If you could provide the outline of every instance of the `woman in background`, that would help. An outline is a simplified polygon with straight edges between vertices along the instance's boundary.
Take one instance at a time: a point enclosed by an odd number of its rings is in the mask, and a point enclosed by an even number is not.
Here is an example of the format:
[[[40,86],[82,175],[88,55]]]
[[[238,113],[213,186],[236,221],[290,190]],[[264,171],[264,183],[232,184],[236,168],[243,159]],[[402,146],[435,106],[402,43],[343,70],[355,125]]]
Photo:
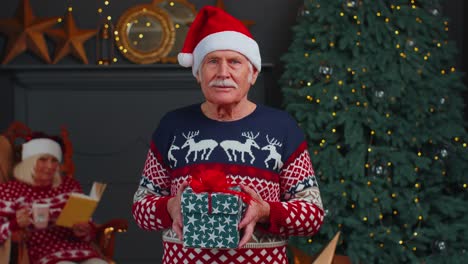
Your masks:
[[[57,137],[50,137],[42,133],[35,135],[28,141],[22,145],[21,162],[16,165],[13,172],[14,180],[0,184],[0,245],[8,240],[13,233],[19,231],[25,231],[26,236],[25,240],[31,264],[69,264],[73,263],[88,264],[103,264],[107,263],[92,246],[90,242],[94,235],[94,225],[90,222],[75,224],[72,228],[68,228],[55,225],[56,220],[65,204],[71,192],[83,192],[79,183],[71,177],[62,177],[60,173],[60,164],[62,160],[63,141]],[[35,203],[47,204],[49,208],[48,222],[45,228],[36,228],[32,216],[32,205]]]

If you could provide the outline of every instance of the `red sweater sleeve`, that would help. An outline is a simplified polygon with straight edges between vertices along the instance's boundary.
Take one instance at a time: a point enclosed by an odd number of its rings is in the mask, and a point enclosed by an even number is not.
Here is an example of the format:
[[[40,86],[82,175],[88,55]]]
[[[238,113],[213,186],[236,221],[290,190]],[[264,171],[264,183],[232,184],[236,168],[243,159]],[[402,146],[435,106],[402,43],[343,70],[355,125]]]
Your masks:
[[[160,160],[154,155],[153,150],[149,150],[138,189],[135,194],[132,210],[133,216],[136,222],[142,229],[149,230],[160,230],[169,228],[172,224],[172,220],[167,210],[167,203],[170,198],[170,184],[168,171]]]
[[[287,236],[309,236],[314,234],[318,231],[322,224],[324,216],[319,188],[316,180],[310,157],[305,144],[303,144],[288,160],[280,173],[282,196],[283,198],[281,202],[269,202],[270,208],[270,221],[266,228],[266,231]]]

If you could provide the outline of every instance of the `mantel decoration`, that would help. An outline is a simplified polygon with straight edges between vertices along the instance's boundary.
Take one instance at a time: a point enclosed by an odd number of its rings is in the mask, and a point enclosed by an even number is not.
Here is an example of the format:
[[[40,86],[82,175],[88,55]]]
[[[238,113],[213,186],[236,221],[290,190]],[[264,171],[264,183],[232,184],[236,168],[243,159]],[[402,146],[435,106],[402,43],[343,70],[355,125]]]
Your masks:
[[[125,58],[133,62],[139,64],[149,64],[161,61],[171,50],[174,44],[175,38],[175,31],[170,17],[164,10],[151,4],[141,4],[133,7],[124,12],[117,22],[115,40],[118,48]]]
[[[31,51],[32,52],[46,62],[51,63],[47,45],[44,35],[45,31],[60,22],[59,21],[60,17],[38,18],[34,16],[29,0],[21,0],[16,12],[16,18],[0,19],[0,32],[5,34],[8,38],[6,46],[5,56],[2,61],[2,64],[6,64],[19,55],[27,51]]]
[[[83,46],[84,42],[88,40],[96,34],[98,30],[85,30],[77,28],[72,13],[73,8],[69,5],[67,13],[65,16],[65,20],[63,28],[57,29],[50,29],[46,31],[47,35],[53,39],[56,43],[55,52],[53,63],[56,63],[67,55],[70,54],[81,60],[84,64],[88,64],[88,60],[86,54],[86,52]]]
[[[186,36],[189,28],[191,24],[195,18],[197,11],[194,5],[190,3],[186,0],[153,0],[152,4],[162,9],[167,12],[173,22],[173,26],[175,30],[175,41],[173,46],[167,57],[162,58],[161,62],[166,63],[177,63],[177,53],[181,50]]]
[[[104,0],[104,7],[99,7],[97,11],[100,17],[98,24],[98,31],[96,41],[96,63],[99,65],[109,65],[118,61],[114,54],[115,48],[114,40],[116,35],[114,35],[115,29],[114,25],[112,21],[112,16],[105,14],[104,8],[109,6],[109,0]]]

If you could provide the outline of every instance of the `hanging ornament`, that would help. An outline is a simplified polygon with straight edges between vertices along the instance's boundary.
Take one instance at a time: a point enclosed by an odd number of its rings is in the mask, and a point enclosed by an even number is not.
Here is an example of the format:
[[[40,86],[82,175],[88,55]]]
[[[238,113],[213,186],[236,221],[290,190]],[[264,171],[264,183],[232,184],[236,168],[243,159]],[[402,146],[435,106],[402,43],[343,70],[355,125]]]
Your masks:
[[[436,3],[432,1],[430,4],[426,5],[426,10],[431,14],[434,16],[439,16],[441,13],[441,8],[440,4]]]
[[[432,9],[429,10],[429,11],[432,15],[437,16],[440,14],[440,11],[436,8]]]
[[[386,169],[383,165],[377,164],[379,165],[373,165],[371,168],[372,171],[375,176],[382,176],[386,174],[387,173]]]
[[[304,5],[300,7],[298,11],[298,16],[302,17],[309,16],[310,14],[310,12]]]
[[[439,152],[441,157],[444,158],[446,158],[449,154],[448,150],[446,149],[441,149]]]
[[[384,162],[378,160],[373,162],[370,168],[371,170],[371,174],[372,176],[381,178],[382,177],[387,177],[391,176],[391,167],[387,166]]]
[[[410,38],[406,40],[406,45],[407,47],[412,49],[415,45],[415,41],[412,39]]]
[[[380,99],[384,97],[385,93],[384,91],[378,90],[380,91],[375,91],[375,97],[379,98]]]
[[[446,242],[445,241],[437,240],[434,242],[434,246],[436,250],[441,251],[445,251],[447,248]]]
[[[439,102],[440,102],[441,105],[445,104],[446,100],[444,97],[442,97]]]
[[[321,75],[332,75],[333,73],[333,68],[327,65],[321,65],[320,67],[319,65],[319,70],[318,70]]]

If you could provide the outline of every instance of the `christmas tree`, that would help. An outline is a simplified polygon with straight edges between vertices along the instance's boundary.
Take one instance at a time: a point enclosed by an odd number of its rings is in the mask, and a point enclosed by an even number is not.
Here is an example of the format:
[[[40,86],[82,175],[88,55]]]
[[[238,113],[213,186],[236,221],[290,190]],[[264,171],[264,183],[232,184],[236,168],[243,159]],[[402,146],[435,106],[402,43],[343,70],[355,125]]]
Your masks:
[[[280,81],[286,110],[294,116],[306,134],[313,163],[319,182],[326,214],[324,224],[319,233],[312,237],[291,239],[291,243],[312,254],[318,252],[338,231],[342,231],[336,254],[348,255],[354,263],[457,263],[466,262],[468,246],[468,136],[464,125],[463,112],[464,103],[461,93],[466,89],[454,65],[456,53],[455,45],[448,38],[449,22],[442,15],[440,2],[436,0],[380,0],[306,0],[293,29],[294,37],[289,49],[282,59],[285,69]]]

